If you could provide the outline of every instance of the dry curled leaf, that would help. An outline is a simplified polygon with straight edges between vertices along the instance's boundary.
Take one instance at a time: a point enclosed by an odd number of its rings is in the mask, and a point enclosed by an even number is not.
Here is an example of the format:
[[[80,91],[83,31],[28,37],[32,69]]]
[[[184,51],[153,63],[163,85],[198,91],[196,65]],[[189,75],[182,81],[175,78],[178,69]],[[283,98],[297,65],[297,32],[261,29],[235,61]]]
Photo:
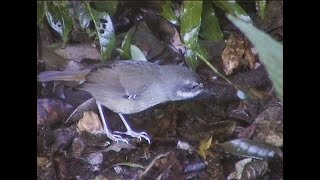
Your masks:
[[[249,41],[242,36],[234,34],[229,37],[227,41],[227,45],[222,54],[223,66],[224,72],[225,70],[226,75],[228,75],[232,74],[234,69],[235,69],[241,65],[246,65],[253,69],[255,64],[256,60],[255,54],[252,52],[251,47]]]
[[[55,50],[55,54],[56,53],[66,59],[79,61],[80,62],[85,59],[98,60],[99,60],[101,55],[97,48],[93,46],[90,44],[69,44],[64,48],[59,48]]]
[[[80,119],[77,125],[80,131],[84,131],[95,134],[103,131],[103,128],[100,120],[97,114],[92,111],[87,111],[89,112],[84,112],[84,115],[82,119]]]
[[[255,160],[254,162],[252,158],[246,158],[236,163],[235,168],[236,171],[230,174],[227,179],[237,179],[242,180],[251,179],[255,179],[262,176],[267,172],[268,168],[268,162],[264,160]]]
[[[50,126],[55,124],[60,123],[70,114],[73,108],[71,105],[67,104],[62,101],[58,99],[55,99],[47,98],[45,99],[38,99],[37,102],[37,125],[39,126],[43,126],[45,125]]]

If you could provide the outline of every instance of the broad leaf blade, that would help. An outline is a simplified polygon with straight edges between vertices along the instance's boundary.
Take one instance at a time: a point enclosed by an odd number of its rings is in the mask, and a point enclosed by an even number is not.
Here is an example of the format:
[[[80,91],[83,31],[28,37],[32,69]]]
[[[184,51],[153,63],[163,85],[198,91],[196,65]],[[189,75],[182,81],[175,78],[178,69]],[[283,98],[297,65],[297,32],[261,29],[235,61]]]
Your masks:
[[[37,26],[41,26],[43,24],[43,20],[45,15],[44,9],[44,5],[42,1],[37,1]]]
[[[189,66],[194,70],[197,68],[198,64],[199,63],[197,58],[198,58],[193,51],[194,49],[199,47],[198,41],[198,37],[201,23],[202,3],[202,1],[184,1],[182,6],[182,10],[180,18],[181,23],[180,30],[181,35],[183,42],[187,47],[188,48],[185,55],[186,61]]]
[[[132,60],[136,60],[147,61],[146,57],[145,56],[141,50],[136,46],[135,45],[131,45],[131,54]]]
[[[131,48],[132,40],[132,36],[136,28],[136,26],[133,26],[127,33],[124,38],[123,42],[122,42],[121,46],[123,53],[120,53],[121,57],[127,59],[131,59]]]
[[[219,24],[218,19],[214,11],[214,10],[210,4],[206,2],[203,7],[202,18],[201,24],[200,35],[206,39],[209,40],[216,42],[224,40],[223,39],[223,34],[221,31]]]
[[[66,44],[69,39],[69,35],[73,27],[73,20],[69,14],[68,12],[68,8],[66,7],[65,3],[61,2],[55,2],[57,3],[51,2],[44,2],[45,14],[49,23],[50,26],[57,32],[58,32],[61,37],[63,41],[63,44]]]
[[[110,17],[107,13],[97,11],[91,8],[90,4],[88,2],[84,2],[86,3],[81,5],[85,7],[81,7],[82,11],[80,11],[79,16],[80,23],[82,28],[88,28],[91,20],[93,21],[96,31],[99,42],[101,49],[100,48],[101,56],[101,61],[105,61],[109,59],[113,50],[115,46],[115,36],[113,24]]]
[[[172,5],[171,1],[167,0],[165,2],[164,0],[162,7],[161,6],[162,11],[161,12],[161,16],[163,17],[173,24],[178,25],[179,23],[172,9]]]
[[[227,13],[232,14],[235,16],[236,16],[244,21],[251,23],[252,23],[252,21],[250,17],[243,9],[235,0],[229,0],[227,1],[213,1],[214,4],[223,10]]]
[[[102,1],[92,2],[94,5],[94,9],[99,11],[101,12],[105,12],[109,14],[111,16],[112,16],[116,13],[118,6],[119,2],[116,0],[112,0],[114,1]]]
[[[283,45],[271,38],[268,34],[241,20],[230,15],[228,15],[229,20],[233,22],[246,36],[251,42],[257,50],[259,56],[261,61],[263,62],[267,69],[270,77],[273,82],[278,95],[282,102],[283,96]]]

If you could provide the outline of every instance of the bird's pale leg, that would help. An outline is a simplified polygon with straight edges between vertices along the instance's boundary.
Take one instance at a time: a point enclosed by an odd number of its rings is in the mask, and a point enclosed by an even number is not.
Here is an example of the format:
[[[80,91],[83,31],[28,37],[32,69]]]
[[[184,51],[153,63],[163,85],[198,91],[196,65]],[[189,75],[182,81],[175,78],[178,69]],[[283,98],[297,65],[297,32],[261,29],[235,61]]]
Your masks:
[[[119,135],[112,134],[107,125],[104,115],[102,110],[101,105],[99,102],[96,102],[100,115],[100,116],[102,120],[103,125],[105,133],[106,133],[107,137],[114,141],[119,142],[117,141],[122,141],[126,143],[128,143],[128,141],[124,139]]]
[[[141,141],[141,138],[143,138],[147,140],[149,144],[151,143],[150,138],[149,138],[147,133],[145,132],[139,132],[139,133],[132,130],[130,126],[127,122],[126,120],[121,113],[118,113],[118,114],[120,117],[127,130],[128,131],[124,132],[115,131],[116,133],[125,134],[129,136],[139,138]]]

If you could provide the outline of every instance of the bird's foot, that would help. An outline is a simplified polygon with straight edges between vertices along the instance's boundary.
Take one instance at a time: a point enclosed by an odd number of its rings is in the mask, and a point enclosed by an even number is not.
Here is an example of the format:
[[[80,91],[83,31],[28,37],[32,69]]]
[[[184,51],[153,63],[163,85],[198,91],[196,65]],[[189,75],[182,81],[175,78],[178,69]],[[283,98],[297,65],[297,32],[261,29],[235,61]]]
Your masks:
[[[136,132],[132,130],[129,130],[125,132],[114,131],[114,133],[123,134],[136,138],[138,138],[141,142],[141,138],[143,138],[148,141],[149,144],[151,144],[151,141],[148,134],[145,132]]]
[[[114,141],[117,142],[124,142],[128,144],[129,144],[128,141],[119,135],[116,135],[114,134],[109,133],[107,134],[108,138],[109,138]]]

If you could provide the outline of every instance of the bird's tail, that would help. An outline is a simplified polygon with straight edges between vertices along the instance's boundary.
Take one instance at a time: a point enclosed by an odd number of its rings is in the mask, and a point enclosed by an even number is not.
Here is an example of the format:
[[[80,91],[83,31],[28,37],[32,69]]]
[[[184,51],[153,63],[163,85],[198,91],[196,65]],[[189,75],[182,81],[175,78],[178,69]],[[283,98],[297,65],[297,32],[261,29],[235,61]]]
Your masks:
[[[86,75],[91,71],[87,71],[85,70],[83,71],[46,71],[39,74],[38,73],[37,80],[39,82],[56,81],[75,81],[84,82],[86,79]]]

